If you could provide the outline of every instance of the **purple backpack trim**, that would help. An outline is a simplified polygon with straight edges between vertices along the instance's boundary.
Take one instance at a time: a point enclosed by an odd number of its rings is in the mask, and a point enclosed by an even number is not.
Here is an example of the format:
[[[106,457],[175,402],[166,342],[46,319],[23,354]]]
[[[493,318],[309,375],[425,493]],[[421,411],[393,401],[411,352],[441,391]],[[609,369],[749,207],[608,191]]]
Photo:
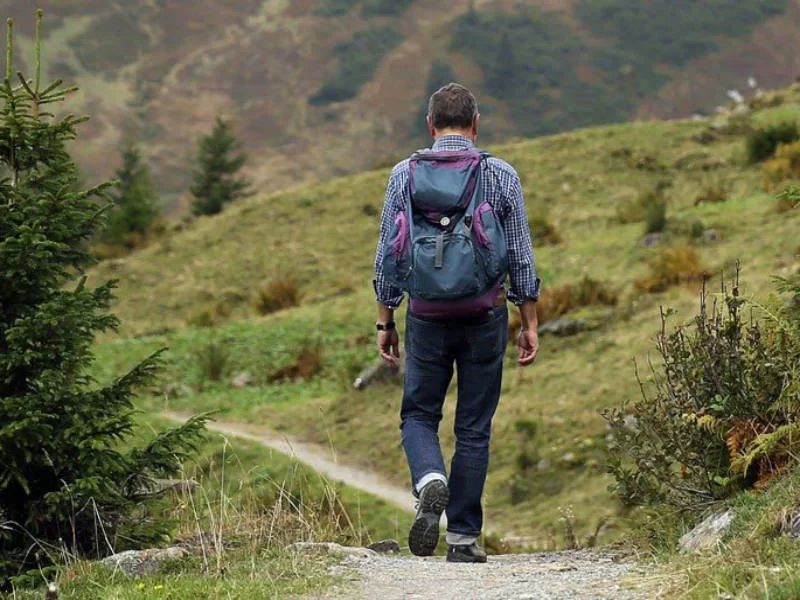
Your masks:
[[[502,286],[502,282],[497,284],[481,296],[458,301],[429,301],[416,298],[410,299],[410,309],[412,314],[422,317],[438,319],[453,319],[475,317],[486,313],[494,308],[497,297]]]
[[[473,231],[476,238],[484,247],[488,248],[490,244],[490,241],[485,229],[482,219],[482,215],[493,210],[492,206],[488,202],[484,202],[476,209],[473,224]]]
[[[397,235],[394,239],[392,245],[392,254],[396,257],[404,256],[408,251],[410,240],[410,233],[408,219],[404,210],[397,213],[395,220],[395,225],[397,229]]]

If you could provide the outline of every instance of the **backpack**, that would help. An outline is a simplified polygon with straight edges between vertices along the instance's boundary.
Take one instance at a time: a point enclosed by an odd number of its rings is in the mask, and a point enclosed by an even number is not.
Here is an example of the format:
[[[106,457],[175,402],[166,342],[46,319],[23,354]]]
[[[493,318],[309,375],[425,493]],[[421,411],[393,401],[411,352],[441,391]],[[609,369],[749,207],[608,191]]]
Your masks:
[[[409,202],[397,213],[383,253],[383,272],[388,282],[410,295],[410,311],[419,316],[435,318],[456,318],[476,316],[492,309],[507,271],[507,249],[504,229],[491,204],[485,199],[481,175],[488,153],[476,150],[439,152],[419,151],[409,159]]]

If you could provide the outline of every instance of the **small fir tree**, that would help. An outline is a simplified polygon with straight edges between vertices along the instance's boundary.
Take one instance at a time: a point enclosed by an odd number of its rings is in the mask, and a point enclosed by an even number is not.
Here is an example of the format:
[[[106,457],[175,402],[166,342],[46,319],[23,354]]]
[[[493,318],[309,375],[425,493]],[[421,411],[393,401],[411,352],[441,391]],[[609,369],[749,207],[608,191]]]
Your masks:
[[[151,229],[160,215],[156,193],[151,177],[149,168],[143,161],[139,148],[128,140],[121,151],[122,164],[116,172],[118,185],[112,194],[114,204],[103,239],[108,244],[124,246],[128,248],[135,248]]]
[[[86,190],[78,189],[78,174],[65,146],[76,137],[76,126],[83,120],[70,115],[60,119],[45,111],[48,105],[64,101],[75,88],[64,88],[60,81],[42,87],[39,36],[42,13],[37,10],[34,77],[31,81],[17,73],[17,84],[12,83],[13,25],[9,20],[6,75],[0,87],[0,514],[0,593],[11,585],[12,577],[47,566],[61,556],[97,556],[161,536],[166,531],[148,514],[146,501],[136,500],[150,477],[176,475],[181,459],[193,451],[203,429],[203,418],[158,436],[144,447],[133,443],[134,411],[132,401],[136,389],[150,383],[160,361],[153,355],[107,387],[99,387],[88,373],[96,333],[116,328],[118,319],[109,312],[114,282],[92,288],[83,272],[93,262],[86,243],[95,234],[105,209],[98,208],[97,198],[106,196],[108,183]]]
[[[249,194],[249,182],[238,174],[248,159],[241,149],[241,145],[235,136],[230,123],[219,116],[211,134],[202,138],[199,144],[196,170],[193,175],[194,185],[190,188],[194,199],[192,209],[195,216],[219,214],[227,204]]]

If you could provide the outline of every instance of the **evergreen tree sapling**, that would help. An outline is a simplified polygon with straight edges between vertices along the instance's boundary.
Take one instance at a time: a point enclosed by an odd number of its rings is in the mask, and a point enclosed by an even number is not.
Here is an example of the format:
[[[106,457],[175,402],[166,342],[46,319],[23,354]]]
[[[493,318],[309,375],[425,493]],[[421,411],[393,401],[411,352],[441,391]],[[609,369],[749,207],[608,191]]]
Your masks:
[[[134,411],[132,402],[136,389],[151,382],[159,363],[158,354],[150,357],[112,384],[101,388],[88,373],[96,333],[114,329],[119,321],[109,312],[114,282],[92,287],[83,273],[92,262],[86,243],[95,233],[104,215],[96,200],[107,195],[108,183],[86,190],[77,189],[77,170],[64,146],[76,137],[76,127],[83,119],[72,116],[57,118],[46,110],[49,105],[66,100],[74,88],[65,88],[60,81],[42,87],[39,36],[42,12],[37,10],[34,77],[31,81],[18,74],[12,83],[13,23],[9,20],[6,76],[0,89],[0,590],[9,587],[11,577],[53,563],[55,557],[69,555],[98,555],[148,541],[165,533],[147,513],[147,505],[134,499],[151,477],[176,475],[181,460],[193,452],[205,426],[203,417],[161,435],[144,447],[133,444]]]
[[[229,122],[218,116],[212,133],[200,140],[196,168],[193,175],[194,185],[190,188],[193,199],[192,211],[196,216],[219,214],[227,204],[248,194],[249,184],[247,180],[238,175],[247,160]]]
[[[149,167],[143,162],[140,149],[128,140],[121,151],[122,164],[116,172],[118,184],[112,194],[114,205],[108,220],[108,225],[102,238],[107,244],[120,245],[132,249],[138,246],[153,226],[160,215],[156,192],[152,182]]]

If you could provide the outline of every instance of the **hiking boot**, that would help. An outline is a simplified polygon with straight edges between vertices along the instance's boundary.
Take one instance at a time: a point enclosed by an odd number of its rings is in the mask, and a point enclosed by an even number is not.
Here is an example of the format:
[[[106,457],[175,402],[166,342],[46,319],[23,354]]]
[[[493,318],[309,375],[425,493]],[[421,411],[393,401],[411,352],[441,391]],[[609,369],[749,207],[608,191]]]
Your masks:
[[[447,562],[464,563],[487,563],[487,554],[476,542],[469,545],[450,545],[447,557]]]
[[[439,542],[439,528],[441,516],[449,503],[449,491],[447,486],[443,481],[435,480],[426,485],[420,493],[416,515],[409,534],[408,542],[410,551],[417,556],[432,556]]]

